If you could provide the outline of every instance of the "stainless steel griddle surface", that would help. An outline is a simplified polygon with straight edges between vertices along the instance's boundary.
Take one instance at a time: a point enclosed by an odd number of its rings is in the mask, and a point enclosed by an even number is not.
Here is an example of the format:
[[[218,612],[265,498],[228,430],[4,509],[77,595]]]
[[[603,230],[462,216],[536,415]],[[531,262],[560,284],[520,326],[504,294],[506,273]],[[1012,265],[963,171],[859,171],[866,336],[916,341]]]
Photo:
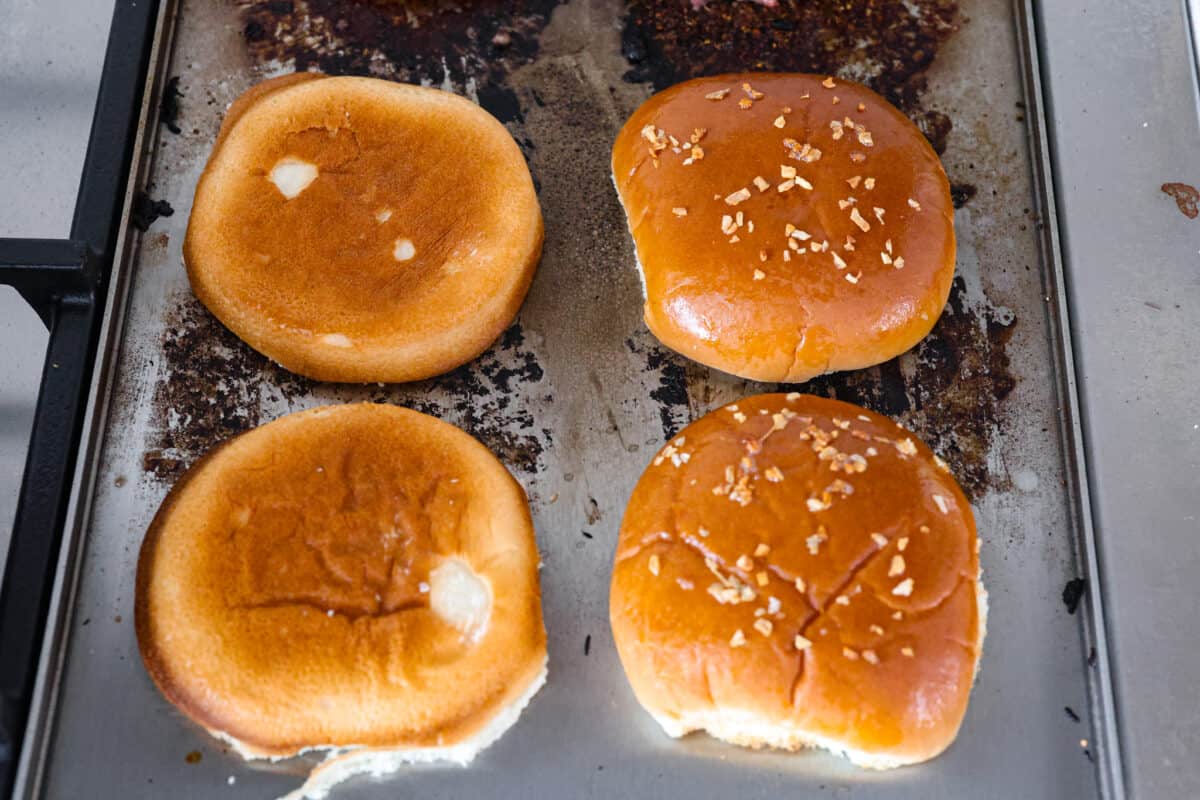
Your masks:
[[[47,672],[42,698],[44,758],[33,760],[27,788],[51,797],[274,797],[298,786],[301,766],[249,767],[181,716],[158,693],[141,667],[132,626],[134,570],[143,532],[170,485],[202,452],[231,435],[288,412],[327,403],[368,400],[406,404],[466,427],[502,458],[530,493],[544,563],[542,580],[550,645],[550,679],[513,729],[468,768],[416,767],[385,781],[359,779],[339,790],[336,797],[694,797],[1083,798],[1098,793],[1085,637],[1059,597],[1078,570],[1054,320],[1043,260],[1014,7],[993,0],[849,2],[845,14],[822,16],[817,4],[783,3],[774,26],[756,5],[717,3],[693,16],[679,4],[601,0],[482,3],[458,11],[435,2],[390,25],[379,7],[311,0],[288,3],[184,1],[177,7],[173,47],[159,75],[179,78],[178,135],[161,126],[150,132],[148,193],[175,208],[130,246],[129,297],[94,479],[94,499],[82,528],[77,591],[57,634],[65,643],[64,668]],[[949,461],[974,503],[991,610],[982,668],[958,743],[930,764],[884,774],[860,771],[829,755],[747,752],[697,736],[673,742],[639,709],[622,675],[607,623],[608,574],[623,506],[640,472],[666,437],[697,415],[748,394],[774,389],[712,372],[661,348],[644,328],[632,247],[608,174],[609,145],[623,120],[657,85],[735,67],[828,70],[872,83],[902,105],[939,145],[958,200],[959,272],[949,306],[934,333],[914,351],[878,368],[815,380],[803,388],[860,403],[906,423]],[[179,256],[194,188],[227,104],[254,81],[300,66],[418,81],[466,94],[499,115],[525,149],[547,220],[544,258],[519,319],[482,358],[442,378],[407,386],[338,387],[300,379],[265,361],[217,324],[190,294]]]

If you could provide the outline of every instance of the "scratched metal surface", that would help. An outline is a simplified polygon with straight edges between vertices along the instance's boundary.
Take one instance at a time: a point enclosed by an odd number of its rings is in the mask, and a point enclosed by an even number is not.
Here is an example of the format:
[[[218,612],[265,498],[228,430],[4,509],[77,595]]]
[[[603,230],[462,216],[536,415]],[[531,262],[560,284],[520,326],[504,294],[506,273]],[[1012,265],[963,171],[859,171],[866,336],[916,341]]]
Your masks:
[[[1013,10],[996,0],[850,1],[836,18],[822,4],[784,3],[773,13],[745,3],[713,3],[696,18],[668,3],[633,0],[631,12],[614,0],[466,3],[464,11],[434,0],[401,16],[379,6],[322,1],[220,3],[183,0],[169,71],[181,92],[177,135],[160,126],[148,191],[176,211],[152,224],[131,260],[132,290],[74,607],[66,622],[67,652],[50,727],[41,794],[51,797],[271,797],[298,786],[302,764],[249,767],[184,719],[158,694],[140,665],[132,623],[134,565],[144,529],[173,480],[206,449],[234,433],[288,412],[327,403],[370,399],[412,406],[466,427],[500,456],[530,493],[544,564],[542,579],[550,647],[550,679],[513,729],[469,768],[416,767],[388,780],[359,779],[337,791],[336,797],[717,797],[786,793],[809,797],[1048,798],[1097,796],[1095,769],[1079,740],[1091,738],[1084,648],[1077,617],[1069,616],[1058,598],[1076,569],[1064,466],[1052,330],[1047,316]],[[659,84],[735,66],[833,70],[877,85],[917,120],[940,148],[958,197],[959,275],[943,321],[917,350],[878,368],[815,380],[807,386],[900,418],[949,460],[974,502],[992,608],[982,668],[959,740],[930,764],[885,774],[857,771],[831,755],[746,752],[696,736],[672,742],[640,711],[622,675],[607,624],[607,577],[624,502],[648,459],[670,433],[713,407],[770,388],[719,375],[660,348],[644,328],[630,239],[608,176],[609,145],[622,120]],[[503,118],[529,158],[546,216],[545,257],[517,322],[485,356],[448,376],[409,386],[342,387],[316,384],[265,362],[215,322],[190,294],[179,257],[192,193],[226,105],[256,79],[298,66],[424,82],[464,93]]]

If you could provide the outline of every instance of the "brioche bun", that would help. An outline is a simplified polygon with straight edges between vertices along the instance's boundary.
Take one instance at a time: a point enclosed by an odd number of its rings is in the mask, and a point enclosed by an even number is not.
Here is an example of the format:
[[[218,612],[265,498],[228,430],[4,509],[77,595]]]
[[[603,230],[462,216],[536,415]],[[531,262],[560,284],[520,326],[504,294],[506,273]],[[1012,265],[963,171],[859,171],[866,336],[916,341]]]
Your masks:
[[[948,298],[956,262],[953,211],[948,181],[936,154],[918,129],[898,110],[864,86],[814,75],[754,73],[690,80],[653,96],[632,115],[616,138],[611,159],[615,183],[628,219],[644,281],[646,325],[664,344],[706,365],[755,381],[799,382],[827,372],[863,368],[906,352],[932,329]]]
[[[541,250],[543,223],[531,177],[517,144],[499,121],[466,99],[441,91],[368,78],[328,77],[304,73],[272,79],[250,89],[231,106],[196,190],[183,255],[194,293],[215,316],[252,347],[293,371],[320,380],[346,382],[398,382],[422,379],[451,370],[481,354],[513,320],[530,285]]]
[[[360,404],[321,408],[289,415],[230,440],[193,466],[167,496],[142,544],[137,573],[136,630],[145,667],[163,694],[185,714],[248,758],[284,758],[312,749],[329,749],[360,768],[325,770],[332,775],[418,760],[467,761],[509,727],[546,676],[546,644],[537,574],[539,559],[526,497],[518,484],[487,449],[463,431],[420,413],[386,405]]]
[[[620,657],[638,700],[672,737],[698,730],[739,745],[793,749],[822,746],[867,767],[888,768],[924,761],[942,752],[954,739],[965,713],[985,634],[986,598],[980,579],[975,526],[970,506],[952,476],[924,444],[884,417],[843,402],[799,394],[755,396],[713,412],[687,427],[655,457],[635,488],[622,522],[610,595],[612,628]]]

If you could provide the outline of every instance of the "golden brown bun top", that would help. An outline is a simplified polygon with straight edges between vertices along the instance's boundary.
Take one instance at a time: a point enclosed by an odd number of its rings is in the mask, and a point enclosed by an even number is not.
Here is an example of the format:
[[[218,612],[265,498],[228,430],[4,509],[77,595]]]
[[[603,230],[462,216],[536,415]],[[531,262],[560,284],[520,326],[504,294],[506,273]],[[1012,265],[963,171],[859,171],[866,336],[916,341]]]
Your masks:
[[[611,592],[611,613],[617,647],[638,699],[661,719],[679,720],[696,711],[748,711],[763,721],[867,755],[910,762],[934,756],[952,741],[965,712],[981,643],[981,613],[975,593],[980,575],[973,512],[957,484],[923,443],[884,417],[849,404],[808,395],[768,393],[715,411],[689,426],[660,452],[637,484],[622,523]]]
[[[883,361],[909,349],[932,328],[947,299],[954,271],[955,245],[950,187],[938,158],[920,131],[898,110],[864,86],[814,75],[749,73],[690,80],[653,96],[630,117],[613,145],[613,171],[646,278],[646,324],[665,344],[703,363],[750,379],[798,382],[828,371],[859,368]]]
[[[497,460],[469,435],[432,417],[391,406],[364,404],[322,408],[290,415],[231,440],[194,466],[168,496],[147,534],[139,559],[136,605],[137,637],[148,672],[168,699],[204,727],[227,734],[260,755],[285,755],[319,745],[421,746],[457,743],[474,733],[527,688],[543,667],[546,652],[537,575],[538,556],[525,494]],[[431,572],[456,558],[491,585],[490,619],[482,631],[456,628],[431,608]]]
[[[268,80],[245,92],[230,109],[196,193],[183,252],[194,292],[211,311],[245,341],[290,369],[324,380],[365,381],[413,380],[446,371],[476,356],[511,322],[527,290],[540,252],[543,225],[532,180],[518,145],[500,122],[467,99],[442,91],[367,78],[327,77],[305,73]],[[316,177],[289,198],[271,178],[286,162],[316,167]]]

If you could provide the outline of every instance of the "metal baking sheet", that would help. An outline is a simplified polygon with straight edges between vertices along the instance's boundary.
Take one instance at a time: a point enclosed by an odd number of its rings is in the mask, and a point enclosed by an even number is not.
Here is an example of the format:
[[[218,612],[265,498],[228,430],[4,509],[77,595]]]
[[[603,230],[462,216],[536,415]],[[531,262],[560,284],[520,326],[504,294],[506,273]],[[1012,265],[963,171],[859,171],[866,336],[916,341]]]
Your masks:
[[[121,275],[130,285],[95,462],[78,531],[78,581],[62,580],[62,612],[49,633],[64,655],[44,660],[34,741],[19,789],[28,797],[272,797],[294,789],[308,763],[248,766],[176,712],[158,693],[140,665],[132,622],[134,571],[142,533],[172,482],[205,450],[229,436],[288,412],[327,403],[369,400],[413,406],[465,427],[495,451],[530,493],[543,561],[542,579],[551,676],[514,728],[468,768],[416,766],[386,780],[358,779],[338,790],[336,797],[705,797],[788,795],[832,798],[1093,797],[1101,793],[1096,763],[1113,757],[1096,738],[1088,660],[1090,635],[1061,602],[1064,585],[1079,572],[1070,422],[1063,412],[1060,332],[1042,245],[1035,163],[1030,147],[1017,8],[991,0],[860,0],[831,4],[783,0],[776,10],[718,0],[695,12],[682,0],[541,0],[393,5],[310,0],[288,2],[181,0],[162,31],[175,37],[155,79],[178,99],[148,136],[146,193],[174,209],[131,243]],[[982,667],[964,726],[953,748],[929,764],[887,773],[863,772],[825,753],[750,752],[698,737],[669,741],[637,705],[621,671],[607,623],[608,574],[623,506],[642,468],[667,436],[700,414],[750,393],[775,389],[713,372],[661,348],[644,327],[630,238],[607,173],[610,143],[625,117],[655,89],[693,75],[745,68],[826,71],[867,81],[901,105],[941,149],[957,198],[958,272],[948,309],[932,335],[912,352],[877,368],[813,380],[803,388],[863,404],[906,423],[949,461],[974,503],[992,609]],[[517,321],[483,357],[441,378],[404,386],[331,387],[291,375],[257,355],[219,325],[191,296],[179,256],[194,187],[228,102],[257,80],[298,67],[426,83],[465,94],[503,119],[528,157],[546,217],[544,260]]]

